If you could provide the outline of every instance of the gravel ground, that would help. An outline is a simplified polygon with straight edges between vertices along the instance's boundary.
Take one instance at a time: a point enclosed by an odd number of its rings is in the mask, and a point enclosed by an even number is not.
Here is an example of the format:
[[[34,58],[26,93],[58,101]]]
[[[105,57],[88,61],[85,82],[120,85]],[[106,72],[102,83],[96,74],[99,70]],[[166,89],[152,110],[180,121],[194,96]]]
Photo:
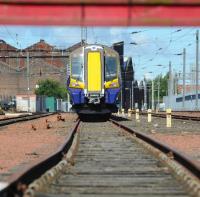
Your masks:
[[[4,115],[0,115],[0,120],[8,118],[8,117]]]
[[[36,160],[40,159],[46,155],[53,152],[61,145],[65,138],[68,132],[72,127],[76,118],[76,114],[62,114],[66,121],[65,122],[61,121],[57,121],[57,115],[53,115],[51,116],[25,122],[14,124],[8,126],[0,127],[0,175],[0,180],[4,179],[11,174],[23,168],[27,165]],[[50,126],[51,125],[53,126],[49,129],[47,129],[47,125],[46,120]]]
[[[184,153],[200,162],[200,122],[196,121],[176,120],[172,120],[172,127],[170,128],[166,128],[166,119],[162,118],[154,117],[152,117],[152,123],[148,123],[147,121],[147,117],[145,116],[140,116],[140,122],[136,122],[134,116],[132,116],[131,120],[126,120],[119,122],[137,131],[140,131],[152,136],[164,143],[168,144],[168,145],[178,149],[179,151],[184,152]]]

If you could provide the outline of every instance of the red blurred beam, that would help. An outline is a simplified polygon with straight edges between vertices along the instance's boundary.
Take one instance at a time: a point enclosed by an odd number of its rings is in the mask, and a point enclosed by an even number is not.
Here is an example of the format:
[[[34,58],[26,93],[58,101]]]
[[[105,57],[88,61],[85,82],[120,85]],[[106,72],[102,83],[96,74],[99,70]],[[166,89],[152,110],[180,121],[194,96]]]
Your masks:
[[[96,0],[0,0],[0,3],[6,3],[10,4],[14,3],[21,4],[94,4],[92,5],[96,4],[100,5],[101,4],[119,4],[134,5],[138,4],[143,5],[156,5],[154,4],[161,5],[184,5],[196,5],[200,4],[200,1],[198,0],[164,0],[166,1],[160,0],[100,0],[102,1]]]
[[[94,26],[92,25],[101,26],[115,25],[118,26],[131,26],[135,25],[142,26],[172,26],[170,25],[178,26],[200,26],[200,5],[196,6],[188,6],[172,5],[168,6],[162,5],[151,6],[145,5],[114,5],[107,5],[105,4],[97,6],[98,5],[70,5],[34,4],[0,4],[0,24],[25,25],[85,25]]]

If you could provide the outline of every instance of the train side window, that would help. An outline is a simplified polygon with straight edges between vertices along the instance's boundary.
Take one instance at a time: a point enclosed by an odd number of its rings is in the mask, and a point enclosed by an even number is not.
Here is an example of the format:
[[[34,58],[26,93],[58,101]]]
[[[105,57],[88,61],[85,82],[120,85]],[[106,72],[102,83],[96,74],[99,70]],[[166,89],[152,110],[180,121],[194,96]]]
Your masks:
[[[71,60],[71,66],[72,64],[71,69],[71,76],[72,78],[77,80],[83,82],[83,57],[81,56],[73,56]]]
[[[105,80],[108,81],[112,80],[117,78],[117,69],[118,71],[117,66],[117,61],[116,57],[106,56],[105,59]]]

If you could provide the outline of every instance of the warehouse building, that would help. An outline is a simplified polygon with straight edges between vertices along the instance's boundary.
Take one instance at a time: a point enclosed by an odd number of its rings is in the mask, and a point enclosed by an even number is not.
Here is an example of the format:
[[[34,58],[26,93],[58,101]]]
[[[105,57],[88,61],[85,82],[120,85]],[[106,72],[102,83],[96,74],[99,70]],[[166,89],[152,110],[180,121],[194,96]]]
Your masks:
[[[194,92],[189,92],[191,93],[186,93],[184,97],[183,96],[182,94],[167,96],[166,95],[163,99],[164,104],[165,102],[165,108],[170,108],[174,111],[198,111],[200,108],[200,95],[199,93],[196,101],[196,93]]]
[[[4,40],[0,40],[0,76],[1,80],[0,87],[0,101],[10,101],[15,98],[16,94],[27,94],[29,89],[29,94],[33,94],[37,84],[39,80],[48,78],[53,79],[58,81],[64,85],[66,84],[66,66],[68,62],[68,58],[65,56],[68,56],[70,51],[80,46],[81,42],[74,45],[68,49],[58,49],[42,40],[24,49],[18,49],[5,42]]]

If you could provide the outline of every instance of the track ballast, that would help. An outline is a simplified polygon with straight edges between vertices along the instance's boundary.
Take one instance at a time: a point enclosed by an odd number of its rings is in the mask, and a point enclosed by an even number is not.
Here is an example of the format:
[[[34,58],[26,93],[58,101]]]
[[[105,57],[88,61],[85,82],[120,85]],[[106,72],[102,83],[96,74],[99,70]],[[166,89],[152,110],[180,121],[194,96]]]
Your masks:
[[[75,165],[70,168],[63,174],[44,191],[36,194],[37,197],[52,197],[56,196],[61,197],[67,194],[70,196],[146,196],[171,196],[169,197],[178,196],[188,196],[183,185],[179,184],[169,171],[169,169],[163,165],[140,145],[127,138],[126,136],[123,136],[119,129],[115,127],[108,122],[104,123],[84,123],[81,130],[80,144],[78,153],[75,159]]]

